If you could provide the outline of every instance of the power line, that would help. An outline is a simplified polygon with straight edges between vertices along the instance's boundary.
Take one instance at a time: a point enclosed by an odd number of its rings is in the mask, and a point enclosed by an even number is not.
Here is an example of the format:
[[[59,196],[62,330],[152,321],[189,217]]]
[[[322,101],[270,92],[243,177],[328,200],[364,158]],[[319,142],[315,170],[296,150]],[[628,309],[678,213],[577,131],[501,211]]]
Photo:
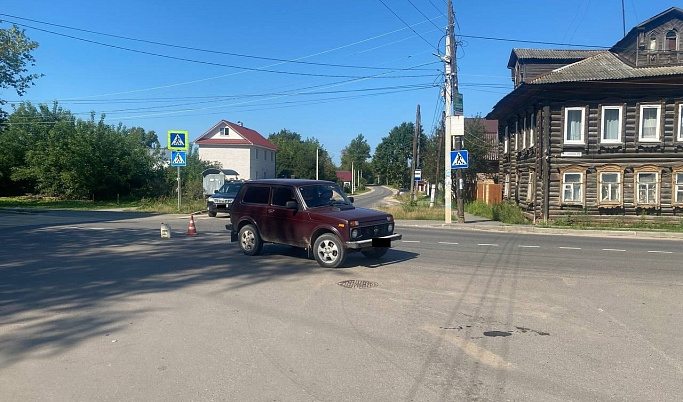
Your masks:
[[[388,10],[402,22],[409,28],[419,37],[429,45],[430,46],[437,50],[438,53],[438,48],[437,48],[416,31],[408,24],[397,14],[382,0],[379,0]]]
[[[8,17],[66,29],[120,39],[162,46],[186,50],[215,54],[226,55],[238,57],[287,63],[310,65],[317,66],[376,70],[387,70],[392,68],[365,66],[359,66],[335,64],[310,62],[307,62],[294,59],[282,59],[269,57],[250,55],[221,51],[185,46],[129,37],[90,30],[42,21],[21,17],[0,13],[0,16]],[[18,23],[7,21],[20,25],[22,25]],[[38,28],[28,27],[34,29]],[[45,31],[49,33],[53,32]]]
[[[430,23],[438,29],[442,29],[443,28],[438,26],[421,11],[411,0],[407,0],[424,18],[430,21]]]
[[[208,65],[232,68],[240,70],[290,75],[303,76],[323,77],[330,78],[367,78],[360,76],[339,75],[327,74],[305,73],[275,70],[260,68],[253,68],[199,60],[184,58],[129,48],[121,46],[109,44],[65,34],[14,22],[8,21],[18,26],[21,26],[36,30],[85,42],[107,47],[143,54],[169,59]],[[403,78],[423,78],[427,75],[409,75],[407,76],[375,77],[378,78],[392,79]],[[402,69],[395,69],[391,72],[394,72]]]

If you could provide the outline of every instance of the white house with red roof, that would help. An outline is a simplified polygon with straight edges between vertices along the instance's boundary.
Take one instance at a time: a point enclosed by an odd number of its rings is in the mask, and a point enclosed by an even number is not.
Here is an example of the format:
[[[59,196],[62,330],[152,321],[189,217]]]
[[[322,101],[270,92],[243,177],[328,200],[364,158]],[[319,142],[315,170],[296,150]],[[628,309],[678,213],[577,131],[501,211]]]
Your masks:
[[[198,150],[199,159],[204,161],[220,163],[222,168],[236,171],[241,179],[245,180],[252,179],[275,178],[275,164],[277,147],[256,131],[243,126],[241,122],[233,123],[222,119],[215,125],[195,140]]]

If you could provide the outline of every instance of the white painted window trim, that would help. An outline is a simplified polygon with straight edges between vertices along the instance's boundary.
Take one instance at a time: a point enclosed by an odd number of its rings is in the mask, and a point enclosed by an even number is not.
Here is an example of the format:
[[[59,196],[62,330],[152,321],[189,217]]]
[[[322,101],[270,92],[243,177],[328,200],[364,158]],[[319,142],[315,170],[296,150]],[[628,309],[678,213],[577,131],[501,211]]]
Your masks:
[[[622,182],[622,173],[615,171],[607,170],[599,173],[598,199],[601,205],[620,204],[622,201],[622,189],[623,191]],[[617,174],[617,183],[609,182],[609,184],[617,185],[618,194],[618,198],[615,200],[602,200],[602,190],[605,183],[602,176],[606,174]]]
[[[683,141],[683,103],[682,103],[677,107],[679,107],[678,114],[678,135],[677,140],[679,141]]]
[[[585,116],[586,112],[584,107],[566,107],[564,115],[564,134],[563,139],[564,144],[585,144]],[[570,111],[580,111],[581,113],[580,136],[580,140],[567,140],[568,132],[568,125],[569,121],[568,119],[568,115]]]
[[[519,128],[518,121],[515,121],[515,151],[518,151],[519,149]]]
[[[673,188],[673,195],[674,205],[682,205],[683,203],[683,196],[681,196],[679,200],[678,195],[679,191],[683,191],[683,180],[679,182],[678,179],[678,174],[683,175],[683,171],[674,171],[673,174],[674,185]]]
[[[660,142],[661,140],[661,105],[659,104],[644,104],[640,106],[640,111],[638,131],[638,142]],[[647,139],[643,138],[643,110],[646,108],[653,108],[657,110],[656,127],[656,138],[652,139]]]
[[[527,201],[533,201],[534,197],[533,198],[534,193],[535,183],[536,178],[535,177],[535,170],[531,169],[530,168],[528,175],[527,191],[527,195],[526,197]]]
[[[526,149],[527,141],[527,117],[525,116],[523,120],[523,125],[522,144],[522,149]]]
[[[535,120],[535,113],[531,113],[530,118],[530,133],[529,146],[530,148],[534,146],[534,131],[536,123]]]
[[[601,136],[601,143],[609,144],[622,143],[623,110],[623,106],[603,106],[601,109],[601,124],[600,128]],[[617,139],[605,139],[605,111],[608,110],[614,110],[614,109],[618,110],[619,114],[618,121],[618,126]]]
[[[566,205],[583,205],[584,201],[585,193],[584,189],[585,177],[583,172],[569,171],[571,172],[564,172],[562,178],[562,182],[561,195],[562,203]],[[572,187],[572,195],[575,186],[579,186],[580,192],[580,200],[576,200],[572,199],[568,200],[565,197],[565,189],[568,184]],[[580,183],[573,182],[567,183],[566,178],[567,175],[580,175]]]
[[[635,178],[636,183],[635,192],[636,204],[639,206],[646,205],[659,206],[660,186],[660,173],[655,171],[644,170],[636,173]],[[654,202],[645,202],[640,199],[640,184],[641,186],[640,177],[641,174],[655,174],[655,179],[654,183],[641,183],[643,184],[647,184],[648,186],[652,184],[654,185]]]
[[[504,147],[504,154],[508,154],[509,152],[509,129],[507,125],[505,127]]]

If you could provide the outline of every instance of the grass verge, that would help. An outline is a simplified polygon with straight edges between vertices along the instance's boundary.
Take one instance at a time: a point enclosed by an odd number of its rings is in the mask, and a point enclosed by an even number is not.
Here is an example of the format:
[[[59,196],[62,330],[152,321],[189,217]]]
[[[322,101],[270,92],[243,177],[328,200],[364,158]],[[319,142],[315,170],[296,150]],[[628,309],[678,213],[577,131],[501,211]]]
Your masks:
[[[130,212],[145,212],[166,214],[179,213],[191,213],[204,210],[206,209],[206,201],[202,199],[198,200],[181,200],[181,208],[179,212],[176,198],[168,198],[116,201],[69,200],[65,200],[54,197],[28,196],[21,196],[19,197],[0,197],[0,208],[56,209],[83,210],[105,210],[118,209]]]

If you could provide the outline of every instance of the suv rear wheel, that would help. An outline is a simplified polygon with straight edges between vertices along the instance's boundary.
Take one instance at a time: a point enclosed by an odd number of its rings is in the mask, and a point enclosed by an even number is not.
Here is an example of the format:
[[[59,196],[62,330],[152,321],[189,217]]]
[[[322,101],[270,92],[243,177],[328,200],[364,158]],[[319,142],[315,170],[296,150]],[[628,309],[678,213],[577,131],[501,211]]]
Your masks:
[[[253,225],[247,224],[240,229],[238,236],[238,240],[240,249],[242,250],[244,254],[252,256],[259,254],[261,251],[263,246],[263,242],[257,229]]]
[[[346,252],[340,240],[336,235],[329,233],[325,233],[317,238],[313,247],[313,252],[316,260],[320,266],[327,268],[335,268],[341,265],[344,261],[346,256]]]

